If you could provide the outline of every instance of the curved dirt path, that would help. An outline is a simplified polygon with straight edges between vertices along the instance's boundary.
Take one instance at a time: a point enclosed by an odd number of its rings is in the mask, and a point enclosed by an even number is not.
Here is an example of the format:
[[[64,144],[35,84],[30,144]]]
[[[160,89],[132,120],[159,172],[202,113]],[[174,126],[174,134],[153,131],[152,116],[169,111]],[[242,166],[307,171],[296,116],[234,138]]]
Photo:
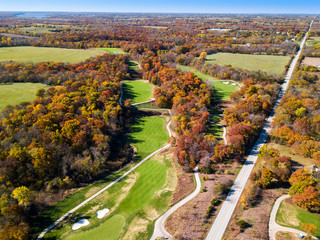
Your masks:
[[[276,240],[275,236],[278,231],[289,232],[294,233],[305,236],[308,234],[304,232],[293,228],[285,227],[282,226],[276,223],[276,215],[280,206],[281,202],[286,199],[291,197],[288,195],[284,195],[277,199],[272,209],[272,211],[270,215],[269,224],[269,239],[272,240]],[[314,237],[314,239],[318,239],[316,238]]]
[[[242,168],[235,181],[214,222],[205,240],[220,240],[223,236],[226,229],[243,190],[251,173],[256,161],[257,160],[260,148],[264,145],[268,137],[268,133],[271,129],[270,123],[272,122],[275,111],[280,102],[284,95],[288,87],[290,79],[293,73],[296,64],[301,54],[304,45],[306,40],[307,35],[312,25],[313,21],[312,21],[300,45],[300,49],[293,60],[286,76],[284,82],[281,87],[280,92],[277,99],[272,111],[260,133],[259,137]]]
[[[183,205],[185,204],[194,198],[200,192],[201,188],[201,183],[198,171],[198,166],[197,168],[196,166],[195,171],[196,189],[188,196],[179,202],[177,203],[165,213],[160,217],[156,220],[153,234],[150,240],[154,240],[158,238],[164,238],[168,239],[169,238],[173,238],[166,230],[164,226],[166,219],[174,212]]]
[[[167,148],[172,144],[168,143],[162,147],[149,155],[146,157],[136,165],[112,182],[105,187],[100,190],[72,209],[62,216],[52,224],[48,227],[39,235],[37,239],[39,240],[43,238],[43,236],[58,224],[71,214],[101,194],[128,175],[129,174],[136,169],[150,158],[159,152]],[[170,129],[171,121],[167,124],[166,128],[168,132],[169,138],[173,135],[172,134]]]

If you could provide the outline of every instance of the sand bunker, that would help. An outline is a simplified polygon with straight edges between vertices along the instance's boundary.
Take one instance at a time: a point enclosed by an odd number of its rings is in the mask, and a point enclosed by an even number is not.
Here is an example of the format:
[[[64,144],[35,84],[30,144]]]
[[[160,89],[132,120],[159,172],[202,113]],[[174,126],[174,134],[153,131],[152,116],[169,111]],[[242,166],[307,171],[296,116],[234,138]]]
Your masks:
[[[109,209],[107,208],[97,211],[97,218],[101,219],[102,218],[108,213],[109,213]]]
[[[234,83],[230,84],[233,85],[234,85],[234,86],[238,84]]]
[[[222,82],[225,84],[229,84],[229,82],[227,80],[226,82]]]
[[[73,224],[72,229],[72,230],[76,230],[84,226],[85,226],[89,225],[89,221],[86,219],[80,219],[77,223]]]

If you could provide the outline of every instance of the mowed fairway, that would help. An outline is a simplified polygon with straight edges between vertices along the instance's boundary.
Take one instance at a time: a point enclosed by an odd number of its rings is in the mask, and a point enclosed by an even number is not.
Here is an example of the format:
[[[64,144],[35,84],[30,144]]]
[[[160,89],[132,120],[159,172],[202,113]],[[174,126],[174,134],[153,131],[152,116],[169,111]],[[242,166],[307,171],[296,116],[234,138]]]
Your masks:
[[[288,63],[291,57],[287,56],[261,55],[239,54],[227,53],[218,53],[212,54],[207,56],[207,63],[213,64],[226,65],[230,64],[234,67],[250,70],[270,72],[281,74],[285,69],[285,67]]]
[[[301,224],[304,223],[314,224],[317,228],[315,236],[320,238],[320,214],[315,213],[311,213],[308,211],[290,203],[285,202],[287,201],[282,201],[276,216],[276,222],[281,225],[283,226],[295,228],[300,230],[305,231],[305,230],[301,228]]]
[[[96,50],[104,51],[104,52],[112,54],[125,54],[125,52],[120,48],[96,48]]]
[[[122,82],[123,98],[124,100],[131,99],[131,103],[136,103],[143,102],[148,100],[152,97],[155,86],[145,81],[141,80],[136,80],[132,81],[126,81]]]
[[[44,84],[38,83],[14,83],[12,84],[0,84],[0,112],[5,106],[9,105],[13,105],[18,104],[22,102],[29,101],[31,101],[36,98],[36,94],[37,90],[42,88],[47,89],[51,87],[49,86]]]
[[[91,49],[91,50],[66,49],[62,48],[57,48],[35,47],[4,47],[0,49],[0,61],[4,62],[5,61],[26,62],[48,62],[50,61],[55,62],[76,63],[95,56],[103,54],[101,51]]]
[[[168,141],[168,137],[167,133],[165,129],[165,122],[164,118],[156,116],[151,117],[145,117],[137,119],[131,126],[131,132],[128,137],[128,142],[137,148],[137,157],[143,158],[158,149]]]
[[[176,183],[176,176],[170,162],[167,157],[156,155],[142,165],[129,175],[80,209],[74,213],[71,217],[64,221],[62,226],[53,230],[44,236],[45,239],[64,239],[78,240],[86,239],[97,240],[128,239],[124,236],[138,235],[137,239],[146,239],[151,236],[153,228],[152,227],[154,219],[165,211],[168,206],[169,200]],[[135,146],[138,152],[138,156],[145,156],[156,150],[166,143],[168,139],[165,128],[165,119],[162,117],[144,117],[135,123],[129,136],[129,142]],[[70,209],[75,206],[79,198],[83,199],[93,194],[107,184],[112,179],[109,179],[105,182],[92,185],[62,201],[51,209],[53,214],[61,208],[65,211]],[[83,217],[88,219],[91,224],[76,231],[71,230],[72,224]],[[105,217],[99,220],[96,216],[96,211],[107,207],[111,212]]]

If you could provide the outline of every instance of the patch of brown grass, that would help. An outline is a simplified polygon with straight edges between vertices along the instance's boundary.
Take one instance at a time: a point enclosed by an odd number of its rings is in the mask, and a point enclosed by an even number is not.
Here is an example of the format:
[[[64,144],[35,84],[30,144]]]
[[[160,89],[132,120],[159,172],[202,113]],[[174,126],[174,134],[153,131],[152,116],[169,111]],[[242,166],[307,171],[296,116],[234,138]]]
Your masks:
[[[208,176],[208,178],[203,184],[202,189],[206,188],[208,190],[201,192],[193,199],[186,204],[181,207],[174,213],[168,218],[165,224],[166,230],[169,232],[177,239],[191,240],[192,239],[204,239],[210,227],[216,213],[218,213],[218,207],[209,220],[205,218],[207,210],[211,204],[211,202],[214,197],[214,187],[221,183],[226,182],[230,180],[234,180],[234,175],[222,175],[215,174],[207,175],[201,174],[202,180],[204,176]]]

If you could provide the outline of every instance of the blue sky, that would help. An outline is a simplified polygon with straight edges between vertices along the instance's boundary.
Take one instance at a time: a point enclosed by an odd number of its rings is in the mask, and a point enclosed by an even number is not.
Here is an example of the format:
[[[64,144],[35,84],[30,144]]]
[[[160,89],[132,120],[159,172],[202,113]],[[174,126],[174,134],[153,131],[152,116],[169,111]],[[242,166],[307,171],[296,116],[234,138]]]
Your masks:
[[[67,11],[106,12],[158,12],[181,13],[191,12],[192,13],[307,13],[320,14],[320,0],[236,0],[53,0],[49,1],[41,0],[0,0],[1,6],[0,11]]]

